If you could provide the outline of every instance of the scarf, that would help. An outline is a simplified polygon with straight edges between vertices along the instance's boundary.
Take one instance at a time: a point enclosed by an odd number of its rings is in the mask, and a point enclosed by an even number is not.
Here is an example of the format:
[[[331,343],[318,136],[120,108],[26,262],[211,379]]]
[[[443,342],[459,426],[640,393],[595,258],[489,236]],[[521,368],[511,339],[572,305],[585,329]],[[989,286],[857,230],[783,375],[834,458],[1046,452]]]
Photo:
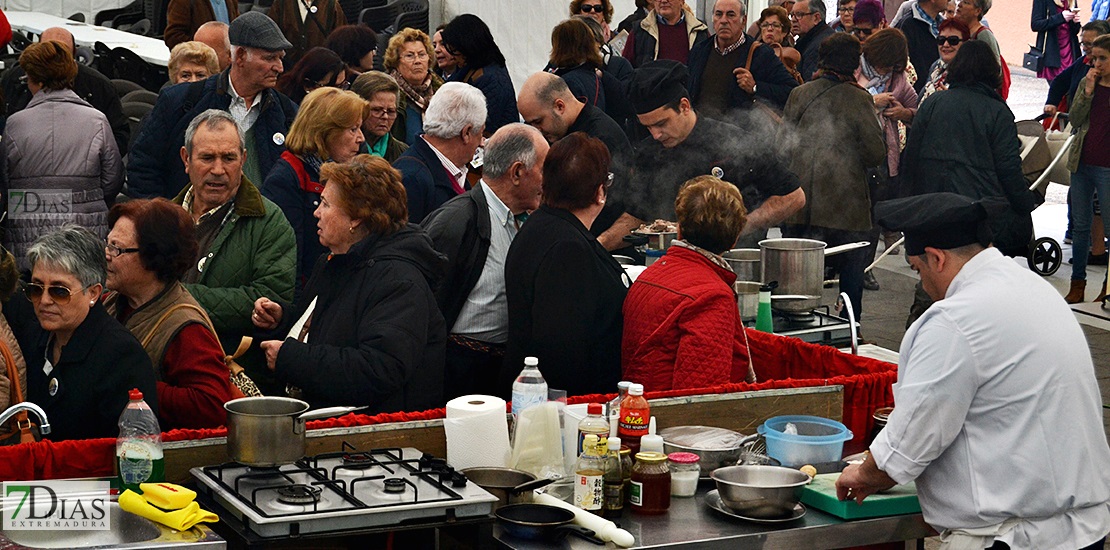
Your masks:
[[[860,60],[860,69],[863,76],[867,78],[868,82],[865,88],[871,95],[876,95],[885,92],[889,86],[893,71],[891,71],[884,75],[880,75],[868,62],[862,54]]]
[[[396,69],[393,69],[390,74],[397,82],[401,89],[408,99],[410,104],[414,105],[419,112],[423,114],[433,94],[432,85],[432,74],[430,71],[420,86],[414,87],[405,80]]]
[[[316,153],[307,153],[299,156],[306,167],[309,167],[318,174],[322,166],[325,161]]]
[[[713,253],[705,249],[701,248],[679,239],[674,239],[671,244],[672,246],[676,246],[694,251],[698,253],[715,265],[731,272],[733,271],[732,267],[719,255]]]

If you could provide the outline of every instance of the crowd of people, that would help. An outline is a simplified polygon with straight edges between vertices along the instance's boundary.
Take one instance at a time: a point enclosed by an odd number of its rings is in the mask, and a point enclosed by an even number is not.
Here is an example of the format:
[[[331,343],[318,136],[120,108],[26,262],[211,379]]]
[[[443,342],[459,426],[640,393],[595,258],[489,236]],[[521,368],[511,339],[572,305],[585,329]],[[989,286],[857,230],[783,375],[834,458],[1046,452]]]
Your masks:
[[[864,310],[864,290],[878,285],[866,271],[882,239],[889,249],[905,230],[907,260],[921,276],[897,394],[898,407],[872,458],[842,478],[842,491],[858,500],[891,483],[923,475],[923,507],[931,507],[963,480],[922,474],[923,463],[958,469],[961,459],[927,444],[941,438],[972,455],[986,452],[957,429],[964,420],[918,387],[950,388],[964,407],[992,422],[992,408],[969,390],[997,372],[960,364],[960,377],[928,371],[936,356],[974,362],[981,354],[1028,365],[989,350],[1011,332],[961,321],[977,309],[1001,307],[1026,280],[996,258],[1023,254],[1032,236],[1031,212],[1041,200],[1023,178],[1015,119],[1005,103],[1009,74],[985,19],[991,0],[907,0],[894,15],[878,0],[840,0],[832,23],[824,0],[777,0],[754,17],[741,0],[716,0],[704,23],[683,0],[637,0],[637,11],[615,25],[609,0],[572,0],[565,20],[552,27],[549,62],[515,88],[494,33],[474,14],[461,14],[432,32],[401,28],[379,52],[376,32],[347,22],[337,0],[275,0],[269,13],[239,12],[236,2],[171,0],[165,38],[172,50],[167,83],[133,141],[111,84],[95,70],[74,62],[74,39],[65,29],[47,29],[0,78],[8,114],[0,147],[6,198],[29,192],[50,212],[9,205],[0,260],[0,340],[18,359],[19,385],[50,415],[54,440],[113,436],[129,389],[139,387],[166,429],[215,427],[225,423],[224,402],[243,395],[289,395],[319,406],[359,405],[371,413],[436,409],[455,396],[477,393],[507,396],[526,356],[536,356],[548,384],[574,395],[611,392],[622,378],[656,392],[759,380],[733,290],[736,274],[721,255],[733,248],[755,248],[771,229],[836,245],[866,240],[872,244],[829,260],[857,318]],[[1043,37],[1045,77],[1055,77],[1046,113],[1069,107],[1078,138],[1069,159],[1076,254],[1068,302],[1081,301],[1095,194],[1110,194],[1110,27],[1098,20],[1079,27],[1074,7],[1035,0],[1033,24]],[[1043,536],[1084,547],[1110,530],[1107,485],[1093,482],[1074,504],[1083,510],[1067,517],[1090,526],[1061,537],[1060,519],[1015,532],[1042,547]],[[632,280],[613,254],[643,259],[625,236],[656,219],[676,222],[677,236],[667,253]],[[1069,346],[1068,419],[1087,418],[1098,395],[1073,383],[1091,377],[1090,360]],[[1082,337],[1060,300],[1038,287],[1037,303],[1061,317],[1055,329]],[[976,526],[963,507],[948,515],[930,512],[940,526]],[[1019,379],[1046,389],[1063,375],[1025,369]],[[1056,424],[1019,429],[1051,447]],[[973,268],[1000,282],[983,291],[967,280]],[[983,391],[1008,397],[1025,389],[1010,382]],[[929,416],[951,422],[929,433]],[[920,435],[919,446],[905,444],[905,433]]]

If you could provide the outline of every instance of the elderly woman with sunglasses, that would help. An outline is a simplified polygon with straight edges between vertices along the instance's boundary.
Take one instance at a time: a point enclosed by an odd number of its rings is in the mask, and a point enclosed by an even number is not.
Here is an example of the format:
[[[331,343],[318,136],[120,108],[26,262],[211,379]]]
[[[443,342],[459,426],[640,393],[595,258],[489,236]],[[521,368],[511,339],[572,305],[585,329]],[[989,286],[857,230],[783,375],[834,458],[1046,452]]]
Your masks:
[[[27,399],[43,408],[53,429],[45,437],[56,441],[63,440],[114,437],[118,435],[118,418],[129,401],[128,391],[138,388],[153,410],[158,411],[159,402],[154,372],[147,354],[132,334],[109,315],[99,301],[106,276],[104,242],[88,230],[74,225],[66,225],[37,239],[28,250],[32,281],[24,286],[27,300],[16,297],[4,305],[4,314],[13,327],[27,364]]]
[[[225,424],[226,414],[222,404],[232,397],[231,383],[222,348],[207,315],[179,280],[196,259],[198,246],[193,222],[187,211],[170,201],[160,198],[152,200],[134,200],[115,205],[109,214],[110,231],[104,253],[107,260],[107,286],[111,291],[102,300],[108,314],[120,322],[141,342],[156,375],[160,422],[163,429],[186,428],[213,428]]]
[[[931,66],[928,79],[923,90],[920,103],[936,92],[948,89],[947,77],[948,67],[956,55],[963,43],[970,39],[970,30],[966,24],[957,19],[944,19],[939,26],[939,33],[937,37],[939,56],[938,60]]]
[[[612,38],[612,32],[610,28],[614,9],[609,0],[571,0],[568,13],[572,16],[577,15],[582,15],[590,17],[599,23],[602,28],[604,41],[607,42]]]
[[[288,133],[285,143],[287,149],[276,163],[265,180],[261,190],[262,195],[278,205],[294,229],[298,251],[297,276],[297,288],[303,287],[317,259],[325,250],[319,243],[312,214],[319,204],[323,186],[320,177],[320,170],[323,163],[328,161],[344,163],[354,158],[362,149],[365,139],[361,128],[370,113],[369,103],[354,92],[332,88],[320,88],[307,95]]]

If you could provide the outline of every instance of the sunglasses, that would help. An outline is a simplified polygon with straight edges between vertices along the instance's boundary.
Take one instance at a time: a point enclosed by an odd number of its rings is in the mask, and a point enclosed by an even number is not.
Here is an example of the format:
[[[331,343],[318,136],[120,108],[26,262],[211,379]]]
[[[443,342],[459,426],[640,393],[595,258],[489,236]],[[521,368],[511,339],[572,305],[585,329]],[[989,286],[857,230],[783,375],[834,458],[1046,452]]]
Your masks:
[[[877,30],[873,28],[862,28],[857,26],[852,29],[851,33],[857,37],[863,36],[864,37],[869,36]]]
[[[584,4],[580,6],[580,11],[583,13],[589,13],[593,12],[601,14],[604,10],[603,5],[590,5]]]
[[[946,43],[950,46],[956,46],[965,40],[957,36],[939,36],[935,38],[938,46],[942,46]]]
[[[48,293],[53,301],[60,305],[65,305],[70,302],[74,292],[63,286],[48,286],[38,283],[28,283],[24,285],[24,291],[32,302],[40,302],[44,293]],[[84,287],[82,291],[89,287]]]

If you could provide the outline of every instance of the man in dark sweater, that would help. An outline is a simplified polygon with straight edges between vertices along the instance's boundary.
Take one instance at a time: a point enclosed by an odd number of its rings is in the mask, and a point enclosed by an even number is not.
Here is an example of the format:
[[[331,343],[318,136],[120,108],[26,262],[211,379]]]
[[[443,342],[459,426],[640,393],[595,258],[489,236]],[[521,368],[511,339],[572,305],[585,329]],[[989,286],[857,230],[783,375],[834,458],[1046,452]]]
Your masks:
[[[614,183],[611,191],[615,196],[628,187],[633,153],[630,141],[617,123],[600,109],[577,100],[563,79],[550,73],[538,72],[529,77],[522,87],[517,100],[517,107],[525,122],[539,130],[548,142],[553,143],[573,132],[580,131],[599,139],[608,147],[611,157],[610,171],[614,173]],[[590,230],[607,250],[614,251],[624,248],[623,236],[639,226],[639,222],[625,213],[622,205],[615,198],[608,201]]]
[[[737,0],[717,0],[713,9],[713,25],[715,33],[711,39],[695,45],[690,52],[688,67],[690,74],[688,89],[694,107],[702,114],[718,120],[729,121],[733,111],[750,109],[758,99],[782,110],[791,91],[798,85],[771,48],[764,45],[756,46],[757,41],[743,32],[747,19],[745,4]]]
[[[818,65],[818,50],[822,42],[836,32],[825,22],[826,8],[823,0],[800,0],[793,6],[790,16],[792,23],[792,31],[799,37],[794,47],[801,53],[801,61],[799,67],[802,77],[807,82],[813,79]]]
[[[939,53],[936,43],[936,37],[939,33],[938,26],[941,19],[939,14],[946,9],[947,0],[917,0],[912,9],[912,15],[900,21],[896,28],[902,30],[906,37],[910,60],[919,77],[914,87],[919,95],[929,79],[920,77],[928,74],[932,65],[939,57]]]
[[[686,64],[690,50],[694,45],[708,39],[708,27],[697,18],[693,11],[685,4],[685,0],[656,0],[654,9],[648,12],[647,16],[631,31],[622,54],[635,67],[656,59],[670,59]]]

